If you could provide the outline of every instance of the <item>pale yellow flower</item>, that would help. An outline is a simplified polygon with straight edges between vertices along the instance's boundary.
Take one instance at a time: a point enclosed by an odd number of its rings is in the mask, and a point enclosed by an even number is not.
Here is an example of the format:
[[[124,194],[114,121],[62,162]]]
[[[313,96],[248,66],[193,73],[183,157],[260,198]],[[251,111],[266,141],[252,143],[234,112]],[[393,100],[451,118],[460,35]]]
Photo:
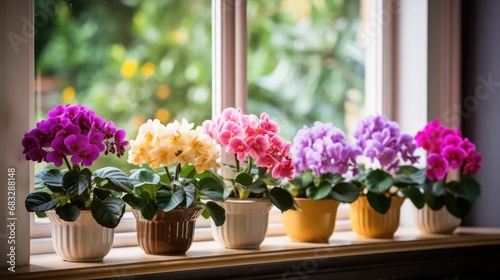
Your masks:
[[[129,151],[128,161],[129,163],[137,165],[142,166],[142,164],[149,163],[149,148],[144,145],[145,143],[141,141],[131,140],[129,141],[131,149]]]

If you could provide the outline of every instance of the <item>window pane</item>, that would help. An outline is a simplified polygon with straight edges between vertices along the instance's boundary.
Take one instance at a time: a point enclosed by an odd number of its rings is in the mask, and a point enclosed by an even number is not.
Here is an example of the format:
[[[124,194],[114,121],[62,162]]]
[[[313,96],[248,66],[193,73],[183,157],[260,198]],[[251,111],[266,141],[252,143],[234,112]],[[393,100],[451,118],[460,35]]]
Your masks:
[[[134,138],[140,125],[150,118],[158,118],[164,123],[184,117],[198,125],[211,116],[211,1],[186,0],[180,1],[151,1],[129,0],[99,1],[68,0],[64,1],[35,1],[35,29],[36,121],[46,117],[46,113],[57,104],[80,103],[91,108],[104,119],[113,121],[117,127],[126,129],[128,139]],[[102,156],[92,165],[92,170],[109,165],[118,167],[126,172],[136,167],[128,164],[124,158]]]
[[[282,136],[290,140],[303,125],[312,125],[315,120],[330,122],[350,134],[354,128],[357,120],[364,115],[364,69],[365,51],[357,41],[360,18],[360,1],[298,0],[280,0],[266,1],[248,0],[248,30],[249,34],[248,63],[248,78],[249,112],[256,114],[263,112],[269,113],[273,119],[279,121]]]

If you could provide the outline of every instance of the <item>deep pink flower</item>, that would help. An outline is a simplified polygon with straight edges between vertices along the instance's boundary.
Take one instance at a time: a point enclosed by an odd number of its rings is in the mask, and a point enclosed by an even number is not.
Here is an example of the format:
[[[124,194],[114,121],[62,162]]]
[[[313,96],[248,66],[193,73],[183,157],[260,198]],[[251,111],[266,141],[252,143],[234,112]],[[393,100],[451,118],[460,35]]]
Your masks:
[[[427,167],[426,173],[427,177],[431,180],[441,180],[445,177],[447,173],[449,168],[449,164],[443,156],[436,154],[432,154],[427,158],[428,168]]]
[[[232,121],[228,121],[222,128],[222,129],[217,136],[220,143],[225,146],[229,144],[231,139],[238,137],[241,138],[245,137],[245,133],[242,127],[240,126],[236,123]]]
[[[293,161],[291,157],[290,156],[286,156],[281,162],[272,169],[272,176],[276,178],[285,178],[292,179],[293,177],[294,172]]]
[[[257,158],[263,156],[266,152],[269,146],[269,140],[265,137],[261,135],[255,135],[257,136],[252,136],[247,139],[246,142],[249,148],[249,153],[251,157]]]
[[[462,164],[466,156],[466,155],[465,151],[461,148],[456,146],[450,145],[449,146],[445,146],[442,151],[442,155],[445,157],[449,164],[452,170],[459,168]]]

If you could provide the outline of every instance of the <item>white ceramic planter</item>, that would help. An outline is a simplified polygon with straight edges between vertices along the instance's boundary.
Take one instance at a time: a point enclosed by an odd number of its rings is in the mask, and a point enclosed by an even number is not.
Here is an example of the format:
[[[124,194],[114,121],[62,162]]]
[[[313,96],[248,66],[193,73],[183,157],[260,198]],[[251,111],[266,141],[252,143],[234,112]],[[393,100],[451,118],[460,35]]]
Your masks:
[[[217,202],[226,210],[226,221],[222,226],[216,227],[213,221],[211,226],[214,239],[226,248],[245,249],[258,248],[263,241],[267,233],[269,212],[272,206],[270,201],[263,199],[248,199],[244,200],[230,199],[223,202]]]
[[[416,227],[423,233],[440,234],[450,234],[461,224],[461,219],[458,218],[449,213],[446,207],[442,207],[442,208],[436,211],[433,210],[426,205],[421,209],[417,209],[415,208],[413,216]]]
[[[45,212],[52,224],[52,242],[55,252],[66,261],[75,261],[86,262],[101,261],[110,251],[113,243],[114,233],[114,229],[104,227],[98,224],[93,218],[90,210],[81,210],[80,215],[75,222],[67,222],[61,219],[54,210]]]

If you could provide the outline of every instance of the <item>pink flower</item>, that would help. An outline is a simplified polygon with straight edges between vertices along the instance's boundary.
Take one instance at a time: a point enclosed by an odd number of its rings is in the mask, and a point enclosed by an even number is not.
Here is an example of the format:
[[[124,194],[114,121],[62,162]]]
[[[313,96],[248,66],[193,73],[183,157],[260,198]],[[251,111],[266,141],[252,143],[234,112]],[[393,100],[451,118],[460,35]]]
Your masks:
[[[466,160],[467,163],[465,165],[462,171],[462,175],[463,173],[464,175],[469,173],[476,174],[479,170],[481,166],[481,163],[483,159],[481,155],[482,154],[480,154],[476,152],[470,152]]]
[[[442,180],[446,175],[448,171],[449,166],[448,163],[444,157],[440,155],[436,154],[431,154],[427,159],[428,167],[426,171],[426,174],[429,179],[434,180]]]
[[[237,160],[241,161],[245,160],[247,155],[248,155],[249,149],[248,145],[247,145],[243,139],[239,137],[231,138],[226,148],[226,152],[231,153],[235,153],[237,156]]]
[[[263,156],[266,152],[269,146],[269,140],[265,137],[261,135],[256,135],[258,136],[252,136],[247,139],[246,142],[249,147],[249,153],[251,157],[258,158]]]
[[[237,137],[245,137],[245,133],[243,129],[239,125],[232,121],[228,121],[230,122],[225,123],[221,131],[218,135],[218,139],[222,146],[223,145],[228,145],[231,139]]]
[[[291,179],[293,178],[294,170],[292,158],[289,156],[285,156],[283,160],[277,165],[273,168],[272,172],[272,176],[276,178],[286,178]]]

